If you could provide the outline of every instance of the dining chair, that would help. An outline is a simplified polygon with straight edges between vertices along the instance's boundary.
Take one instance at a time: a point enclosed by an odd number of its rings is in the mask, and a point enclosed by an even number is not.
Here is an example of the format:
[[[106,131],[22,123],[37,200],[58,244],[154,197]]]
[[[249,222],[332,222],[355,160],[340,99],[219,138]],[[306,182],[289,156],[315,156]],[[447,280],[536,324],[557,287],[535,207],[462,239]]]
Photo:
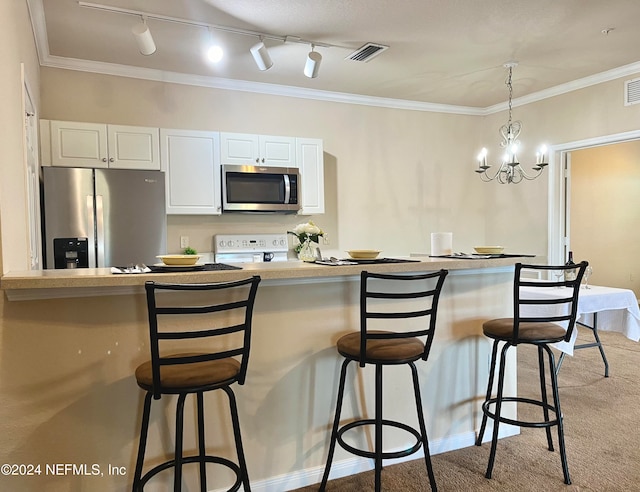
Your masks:
[[[554,451],[551,427],[557,427],[559,448],[565,484],[571,484],[566,455],[563,422],[557,379],[555,357],[549,345],[562,341],[569,341],[575,326],[580,284],[588,262],[584,261],[578,264],[561,266],[516,264],[513,285],[513,317],[488,320],[483,325],[483,334],[493,340],[493,344],[486,397],[482,406],[483,418],[476,441],[476,446],[481,446],[488,418],[493,420],[493,430],[489,460],[485,476],[491,478],[494,465],[500,424],[504,423],[521,427],[542,428],[546,430],[548,450]],[[504,396],[504,385],[507,366],[507,353],[512,347],[531,345],[537,348],[541,396],[539,400],[520,396]],[[541,409],[544,420],[527,421],[502,415],[503,405],[507,402],[514,402],[518,405],[530,405]],[[539,290],[554,289],[554,297],[543,296],[536,298],[530,294],[525,298],[520,291],[522,287]],[[496,397],[492,397],[494,378],[500,345],[501,345]],[[530,278],[533,272],[543,279],[550,271],[558,277],[548,281]],[[547,371],[550,379],[553,402],[549,402],[547,395]],[[567,281],[563,274],[570,269],[576,269],[576,277]],[[548,358],[548,367],[544,361],[545,353]],[[521,314],[523,310],[527,311],[526,315]]]

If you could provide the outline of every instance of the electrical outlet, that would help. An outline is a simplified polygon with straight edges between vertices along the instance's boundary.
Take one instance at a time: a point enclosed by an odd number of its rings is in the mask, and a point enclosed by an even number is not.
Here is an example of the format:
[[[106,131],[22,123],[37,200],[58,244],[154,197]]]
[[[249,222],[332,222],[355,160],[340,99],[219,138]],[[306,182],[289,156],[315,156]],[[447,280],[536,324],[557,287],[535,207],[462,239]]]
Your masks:
[[[189,237],[187,236],[180,236],[180,247],[184,249],[185,248],[189,247]]]
[[[323,246],[324,245],[330,245],[330,241],[329,236],[326,232],[322,237]]]

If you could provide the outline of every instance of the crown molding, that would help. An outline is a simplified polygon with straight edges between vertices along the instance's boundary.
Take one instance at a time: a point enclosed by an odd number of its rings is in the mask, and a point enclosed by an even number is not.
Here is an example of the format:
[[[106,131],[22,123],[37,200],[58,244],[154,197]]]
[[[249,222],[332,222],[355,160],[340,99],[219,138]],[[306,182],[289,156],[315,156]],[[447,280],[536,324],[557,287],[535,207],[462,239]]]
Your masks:
[[[636,62],[579,79],[527,95],[512,99],[512,107],[521,106],[585,88],[640,73],[640,62]],[[504,102],[483,109],[483,114],[487,115],[499,112],[507,109],[508,103]]]
[[[318,100],[322,101],[418,111],[470,115],[482,115],[484,110],[479,108],[413,101],[318,90],[282,85],[246,81],[173,72],[116,64],[45,55],[40,61],[40,66],[133,78],[227,90],[248,92],[279,96]]]

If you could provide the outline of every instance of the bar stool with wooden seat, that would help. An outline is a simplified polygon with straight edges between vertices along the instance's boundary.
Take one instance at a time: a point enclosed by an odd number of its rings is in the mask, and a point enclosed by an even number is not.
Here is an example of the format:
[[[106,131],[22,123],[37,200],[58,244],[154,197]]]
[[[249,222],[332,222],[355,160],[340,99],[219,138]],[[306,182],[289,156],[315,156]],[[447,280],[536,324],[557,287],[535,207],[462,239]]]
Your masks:
[[[244,280],[211,284],[165,284],[149,281],[145,283],[149,321],[151,359],[137,367],[135,374],[137,383],[146,393],[143,412],[139,448],[133,482],[133,492],[141,491],[147,482],[158,473],[170,468],[174,469],[174,491],[180,491],[182,486],[182,469],[184,464],[199,463],[200,491],[207,492],[206,463],[215,463],[233,470],[236,480],[228,491],[237,491],[242,484],[246,492],[251,489],[243,450],[235,395],[231,387],[233,383],[244,384],[249,357],[253,308],[260,277],[256,276]],[[166,395],[177,395],[175,442],[174,458],[153,467],[142,475],[148,432],[152,398],[157,400]],[[219,389],[226,393],[229,403],[238,463],[223,457],[206,455],[204,420],[204,393]],[[191,456],[183,456],[183,419],[185,399],[190,394],[196,395],[198,453]]]
[[[324,491],[328,480],[336,443],[349,452],[358,456],[373,459],[375,463],[375,491],[381,491],[381,476],[383,460],[408,456],[423,448],[427,471],[432,491],[437,489],[431,462],[418,378],[415,362],[420,359],[427,361],[435,332],[438,301],[448,271],[442,270],[436,272],[413,275],[361,273],[360,300],[360,331],[342,336],[337,343],[337,350],[344,357],[340,377],[335,416],[331,434],[328,456],[319,491]],[[382,414],[383,406],[382,384],[383,380],[383,366],[404,365],[411,367],[419,430],[401,422],[384,419]],[[340,417],[344,394],[347,369],[351,362],[357,362],[361,368],[370,363],[375,366],[375,417],[371,419],[360,419],[340,426]],[[415,437],[416,443],[407,448],[399,451],[383,451],[382,431],[384,427],[400,429]],[[346,432],[364,426],[374,426],[374,451],[356,448],[344,441],[343,436]],[[373,327],[386,328],[380,330]]]
[[[542,428],[546,429],[548,449],[554,451],[550,427],[557,427],[559,449],[565,484],[571,484],[566,455],[563,425],[563,415],[561,411],[554,354],[548,345],[562,341],[569,341],[575,325],[580,284],[588,263],[584,261],[578,264],[557,266],[516,264],[513,288],[513,299],[514,313],[513,318],[504,318],[489,320],[483,324],[483,334],[493,340],[493,345],[486,399],[482,406],[483,418],[476,442],[477,447],[481,445],[488,418],[494,421],[490,454],[485,476],[491,479],[498,439],[499,423],[505,423],[521,427]],[[540,400],[516,396],[504,396],[504,383],[507,362],[506,357],[509,349],[520,345],[531,345],[537,347],[541,396]],[[504,402],[513,402],[542,408],[543,421],[526,421],[515,418],[508,418],[502,414],[502,407]],[[569,280],[543,281],[531,278],[532,273],[547,274],[550,270],[563,278],[567,271],[575,271],[575,279]],[[543,291],[547,289],[562,289],[563,296],[546,297],[543,295],[538,296],[529,292],[525,299],[520,290],[521,286]],[[494,374],[498,357],[498,347],[503,344],[500,354],[500,358],[496,397],[492,397]],[[553,402],[549,403],[546,386],[547,382],[546,369],[550,377]],[[535,309],[536,314],[520,315],[525,306],[529,314]],[[548,368],[544,362],[545,352],[548,357]]]

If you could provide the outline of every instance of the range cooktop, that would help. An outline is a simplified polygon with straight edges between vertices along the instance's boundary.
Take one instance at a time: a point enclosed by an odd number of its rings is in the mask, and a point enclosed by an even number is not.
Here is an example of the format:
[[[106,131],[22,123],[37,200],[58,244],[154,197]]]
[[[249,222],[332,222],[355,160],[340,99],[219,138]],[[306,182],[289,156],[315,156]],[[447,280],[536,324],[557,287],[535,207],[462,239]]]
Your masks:
[[[191,271],[211,271],[234,270],[242,269],[241,267],[220,263],[204,263],[206,264],[201,264],[185,266],[179,265],[180,266],[157,265],[147,267],[152,271],[152,273],[186,272]]]

